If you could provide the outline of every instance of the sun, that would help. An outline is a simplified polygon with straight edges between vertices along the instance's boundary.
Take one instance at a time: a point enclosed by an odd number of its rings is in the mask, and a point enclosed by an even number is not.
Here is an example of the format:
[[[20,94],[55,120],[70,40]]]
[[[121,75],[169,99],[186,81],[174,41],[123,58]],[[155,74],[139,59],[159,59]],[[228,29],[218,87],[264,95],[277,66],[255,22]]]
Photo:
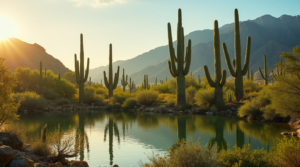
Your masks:
[[[0,16],[0,40],[2,40],[12,37],[16,37],[17,35],[17,27],[13,21],[9,18],[5,16],[1,15]]]

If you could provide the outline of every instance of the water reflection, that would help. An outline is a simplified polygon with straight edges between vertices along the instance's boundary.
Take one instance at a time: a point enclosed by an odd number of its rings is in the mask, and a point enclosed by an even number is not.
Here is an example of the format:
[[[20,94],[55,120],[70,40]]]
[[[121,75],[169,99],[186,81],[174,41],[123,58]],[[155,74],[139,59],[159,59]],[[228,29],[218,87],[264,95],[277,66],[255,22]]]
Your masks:
[[[170,147],[179,139],[186,139],[196,141],[199,137],[202,145],[206,144],[210,147],[216,146],[218,151],[222,149],[228,149],[228,144],[235,145],[243,147],[246,139],[253,148],[262,148],[269,150],[274,142],[281,137],[280,132],[285,131],[291,131],[291,127],[287,124],[280,124],[264,123],[252,121],[250,122],[236,118],[212,116],[195,115],[197,116],[179,115],[153,114],[139,113],[139,114],[124,112],[89,112],[67,113],[57,113],[36,115],[22,115],[18,122],[21,126],[26,128],[28,138],[40,135],[43,125],[48,124],[48,132],[51,133],[60,124],[61,129],[67,129],[71,126],[77,133],[76,141],[81,149],[86,148],[78,155],[80,160],[85,160],[92,166],[111,165],[115,163],[130,166],[137,165],[141,158],[146,159],[147,155],[143,154],[154,149],[162,151],[166,151],[166,147]],[[119,145],[119,149],[114,149],[113,144]],[[99,135],[104,136],[104,141],[99,139]],[[123,138],[122,142],[119,138]],[[108,143],[106,141],[108,136]]]

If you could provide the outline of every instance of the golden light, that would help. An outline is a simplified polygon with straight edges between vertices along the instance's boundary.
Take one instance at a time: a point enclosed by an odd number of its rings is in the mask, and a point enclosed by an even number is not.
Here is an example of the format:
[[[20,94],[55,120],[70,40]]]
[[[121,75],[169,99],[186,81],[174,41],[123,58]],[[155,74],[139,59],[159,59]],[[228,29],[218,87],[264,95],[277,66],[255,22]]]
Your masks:
[[[1,15],[0,16],[0,40],[2,40],[12,37],[16,37],[17,35],[17,28],[14,22],[9,18],[5,16]]]

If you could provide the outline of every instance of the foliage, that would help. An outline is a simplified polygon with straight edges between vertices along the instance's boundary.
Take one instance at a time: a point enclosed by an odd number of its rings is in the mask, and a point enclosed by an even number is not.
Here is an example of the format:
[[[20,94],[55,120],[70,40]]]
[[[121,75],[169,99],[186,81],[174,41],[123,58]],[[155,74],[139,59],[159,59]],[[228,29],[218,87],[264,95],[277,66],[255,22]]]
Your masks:
[[[163,84],[154,85],[154,86],[149,89],[151,90],[158,91],[160,93],[172,93],[172,91],[168,84],[168,82],[167,82]]]
[[[67,104],[71,103],[71,101],[67,99],[63,98],[58,98],[60,99],[56,99],[55,102],[54,100],[55,104],[60,105]]]
[[[175,99],[171,99],[169,100],[168,100],[166,104],[168,108],[169,107],[175,107],[176,106],[176,102]]]
[[[272,167],[273,165],[272,158],[271,154],[270,154],[262,149],[258,150],[251,150],[251,146],[249,144],[248,147],[244,146],[243,148],[237,147],[239,146],[233,146],[230,151],[229,149],[225,150],[221,150],[217,155],[217,161],[220,166],[225,167]]]
[[[127,98],[124,102],[122,106],[123,108],[130,109],[134,108],[134,106],[137,106],[137,100],[133,98]]]
[[[160,105],[158,108],[158,109],[160,112],[164,112],[168,110],[167,109],[165,105]]]
[[[101,95],[97,95],[96,93],[96,89],[94,87],[90,87],[88,86],[84,88],[84,102],[90,104],[95,103],[93,104],[99,105],[103,105],[105,104],[105,100],[103,96]]]
[[[5,132],[11,133],[17,135],[18,138],[24,143],[26,143],[26,131],[23,127],[16,123],[8,123],[10,124],[6,124],[3,129],[2,131]]]
[[[114,93],[113,97],[110,98],[110,102],[111,104],[115,104],[118,103],[122,105],[126,99],[130,97],[130,93],[129,92],[125,92],[121,91],[123,92]]]
[[[22,92],[20,93],[12,94],[12,96],[15,100],[16,101],[21,101],[20,103],[20,107],[23,108],[25,108],[29,110],[35,109],[39,109],[47,107],[48,103],[47,100],[42,97],[35,92]]]
[[[184,140],[180,141],[177,141],[173,146],[173,148],[168,148],[168,155],[160,155],[156,154],[156,156],[153,152],[152,156],[148,156],[148,159],[152,162],[143,164],[144,163],[140,162],[140,166],[143,167],[165,167],[167,163],[167,167],[180,167],[178,166],[187,167],[207,167],[216,166],[215,157],[215,151],[213,150],[208,150],[204,148],[206,147],[201,146],[199,141],[197,141],[194,145],[194,143],[190,141],[187,142]]]
[[[195,103],[200,107],[205,109],[209,108],[213,103],[214,105],[214,101],[215,93],[214,88],[209,88],[205,89],[203,88],[201,89],[200,89],[196,92],[195,97]]]
[[[298,139],[285,137],[284,138],[278,141],[273,148],[272,147],[274,153],[272,157],[273,161],[275,162],[277,166],[284,167],[296,167],[300,166],[300,143]]]
[[[198,81],[193,77],[189,76],[185,76],[185,88],[194,87],[195,89],[199,89],[201,87]]]
[[[49,142],[43,142],[41,138],[38,136],[34,138],[31,144],[31,148],[33,152],[34,153],[40,156],[46,157],[52,154],[52,149]]]
[[[7,120],[15,120],[19,118],[19,115],[17,115],[17,112],[20,105],[19,100],[15,101],[11,96],[12,91],[12,87],[15,86],[15,80],[14,76],[9,73],[9,69],[7,68],[3,65],[4,59],[2,58],[0,58],[0,104],[0,128],[4,125]]]
[[[70,82],[75,85],[77,85],[75,72],[67,72],[64,74],[64,78]]]
[[[50,100],[54,100],[59,98],[61,96],[59,94],[54,91],[50,89],[47,89],[47,88],[43,90],[43,97]]]
[[[150,105],[152,104],[157,100],[158,96],[159,93],[157,91],[149,90],[145,90],[138,92],[136,98],[139,104],[142,105]]]
[[[192,108],[194,106],[190,104],[184,104],[186,105],[181,105],[179,106],[179,110],[184,111]]]
[[[196,91],[197,91],[195,87],[191,86],[187,88],[186,91],[186,102],[189,104],[194,104],[195,102],[194,97],[196,93]]]

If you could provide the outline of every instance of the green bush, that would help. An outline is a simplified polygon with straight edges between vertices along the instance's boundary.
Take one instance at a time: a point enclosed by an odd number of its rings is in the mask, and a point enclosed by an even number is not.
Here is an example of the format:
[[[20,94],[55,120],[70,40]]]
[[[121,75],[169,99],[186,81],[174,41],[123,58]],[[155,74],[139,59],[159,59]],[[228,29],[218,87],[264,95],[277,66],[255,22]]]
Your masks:
[[[145,90],[138,92],[136,97],[139,104],[142,105],[150,105],[152,104],[157,100],[158,96],[159,93],[156,91],[148,90]]]
[[[275,145],[272,149],[274,153],[272,157],[273,160],[276,165],[282,167],[296,167],[300,166],[300,144],[299,140],[294,138],[284,137],[284,138],[275,143]]]
[[[272,160],[272,155],[262,149],[258,150],[251,150],[251,146],[249,144],[248,147],[244,146],[245,147],[241,148],[237,146],[233,146],[231,150],[221,150],[217,155],[217,161],[220,166],[225,167],[270,167],[274,166]]]
[[[164,112],[168,110],[167,109],[165,105],[160,105],[158,109],[159,109],[160,112]]]
[[[168,155],[164,155],[153,154],[152,156],[148,156],[148,159],[152,162],[143,164],[144,163],[140,162],[140,166],[143,167],[165,167],[166,165],[169,167],[207,167],[216,166],[215,156],[214,158],[215,151],[206,149],[203,145],[202,147],[199,141],[198,141],[194,144],[190,141],[187,142],[183,140],[173,145],[173,148],[168,148]]]
[[[179,106],[179,110],[184,111],[188,109],[190,109],[194,106],[190,104],[184,104],[186,105],[181,105]]]
[[[52,154],[52,149],[48,142],[41,142],[43,141],[39,138],[41,137],[36,137],[36,140],[35,138],[31,145],[31,148],[33,152],[34,153],[40,156],[47,157],[47,156]]]
[[[175,101],[174,99],[170,99],[171,100],[168,100],[166,105],[168,106],[166,107],[175,107],[176,102]]]
[[[137,100],[133,98],[127,98],[123,104],[122,107],[126,109],[131,109],[135,107],[133,106],[137,106]]]
[[[191,86],[187,88],[186,91],[186,102],[189,104],[194,104],[195,103],[195,99],[194,98],[197,91],[195,87]]]
[[[160,93],[172,93],[172,91],[169,86],[167,82],[163,84],[159,84],[155,86],[154,84],[154,86],[149,89],[151,90],[158,91]]]
[[[115,104],[118,103],[122,105],[126,99],[130,97],[130,93],[128,92],[121,92],[117,94],[112,95],[114,96],[110,98],[110,102],[111,104]]]
[[[195,103],[200,107],[204,109],[208,109],[213,103],[214,105],[214,100],[215,92],[214,88],[206,88],[208,89],[203,88],[201,89],[200,89],[196,92],[195,97]]]
[[[193,87],[197,89],[198,89],[202,86],[200,86],[198,81],[193,77],[189,76],[185,76],[185,88]]]
[[[20,106],[21,108],[25,108],[30,110],[31,109],[39,109],[47,107],[48,103],[47,100],[42,97],[36,93],[34,92],[24,92],[20,93],[17,93],[12,95],[16,102],[21,100],[21,104]]]
[[[54,100],[59,98],[61,96],[53,90],[51,89],[44,88],[43,93],[43,97],[50,100]]]
[[[55,100],[55,104],[60,105],[68,104],[72,102],[71,101],[67,99],[63,98],[60,98]]]
[[[97,95],[96,93],[96,89],[92,87],[85,87],[84,90],[85,91],[84,94],[85,94],[84,98],[84,102],[90,104],[94,103],[96,105],[100,105],[100,106],[105,104],[105,101],[104,96],[100,95]]]

